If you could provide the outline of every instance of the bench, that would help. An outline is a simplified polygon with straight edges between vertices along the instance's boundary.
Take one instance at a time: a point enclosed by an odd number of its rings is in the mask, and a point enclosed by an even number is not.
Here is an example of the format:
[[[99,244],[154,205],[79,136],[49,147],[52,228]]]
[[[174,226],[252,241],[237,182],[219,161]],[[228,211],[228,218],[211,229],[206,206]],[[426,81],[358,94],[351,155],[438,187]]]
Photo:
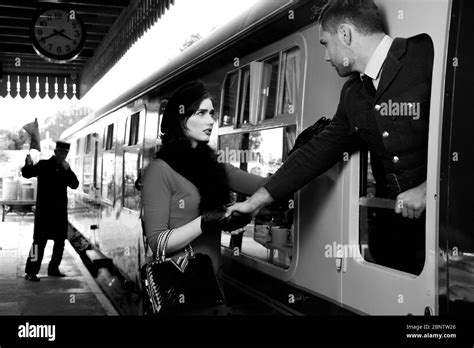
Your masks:
[[[35,213],[35,209],[36,201],[30,200],[0,200],[0,204],[2,207],[2,222],[6,221],[5,220],[5,216],[9,213],[15,213],[22,216],[26,215],[28,213]]]

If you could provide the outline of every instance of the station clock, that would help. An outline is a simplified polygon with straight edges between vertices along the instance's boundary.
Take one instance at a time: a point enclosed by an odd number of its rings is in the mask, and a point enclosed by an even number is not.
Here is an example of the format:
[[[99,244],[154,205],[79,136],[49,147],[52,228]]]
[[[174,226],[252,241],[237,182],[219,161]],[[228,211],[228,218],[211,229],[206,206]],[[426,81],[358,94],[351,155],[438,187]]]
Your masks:
[[[50,62],[57,63],[65,63],[74,60],[80,53],[84,46],[86,35],[84,24],[74,10],[68,10],[51,8],[43,10],[33,18],[30,28],[30,34],[33,46],[38,55]]]

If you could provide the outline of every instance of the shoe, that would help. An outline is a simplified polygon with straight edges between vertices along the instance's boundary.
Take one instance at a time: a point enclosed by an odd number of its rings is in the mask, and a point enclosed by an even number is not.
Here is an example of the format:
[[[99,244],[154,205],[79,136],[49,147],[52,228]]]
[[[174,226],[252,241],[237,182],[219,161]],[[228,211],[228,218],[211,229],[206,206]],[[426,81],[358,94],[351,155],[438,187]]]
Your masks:
[[[38,275],[32,274],[25,274],[25,279],[28,280],[38,282],[41,280],[36,276]]]
[[[66,275],[62,273],[58,270],[54,270],[56,271],[48,271],[48,276],[62,277],[66,277]]]

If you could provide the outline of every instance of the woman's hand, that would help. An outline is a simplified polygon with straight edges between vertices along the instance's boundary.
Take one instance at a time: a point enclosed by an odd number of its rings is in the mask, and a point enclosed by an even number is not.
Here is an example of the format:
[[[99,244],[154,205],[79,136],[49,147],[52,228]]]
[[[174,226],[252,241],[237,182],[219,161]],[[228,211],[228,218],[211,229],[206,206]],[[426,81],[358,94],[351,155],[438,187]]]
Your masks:
[[[232,235],[238,235],[244,232],[245,232],[245,228],[241,228],[233,231],[224,231],[222,232],[228,233]]]
[[[238,212],[234,212],[226,217],[225,214],[227,212],[223,211],[213,211],[202,214],[201,219],[201,231],[204,233],[217,233],[223,231],[235,231],[244,227],[251,221],[252,217],[248,214],[242,214]]]

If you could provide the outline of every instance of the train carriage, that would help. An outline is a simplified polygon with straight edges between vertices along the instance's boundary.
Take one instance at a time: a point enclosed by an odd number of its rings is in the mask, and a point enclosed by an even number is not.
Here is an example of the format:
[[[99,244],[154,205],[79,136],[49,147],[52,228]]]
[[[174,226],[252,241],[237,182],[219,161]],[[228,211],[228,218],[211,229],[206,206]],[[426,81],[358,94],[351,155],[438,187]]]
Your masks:
[[[394,208],[369,194],[372,181],[369,156],[362,151],[344,159],[287,200],[268,209],[265,216],[257,217],[241,236],[222,235],[223,278],[228,287],[285,314],[318,314],[431,315],[462,312],[472,307],[474,300],[473,218],[469,208],[473,207],[473,185],[468,176],[473,173],[472,148],[467,142],[474,126],[466,111],[473,102],[464,86],[469,86],[473,42],[468,33],[467,23],[473,14],[472,4],[461,0],[385,0],[376,2],[384,18],[387,32],[391,37],[410,37],[424,32],[431,37],[435,51],[432,79],[430,110],[426,216],[425,258],[422,273],[414,274],[377,264],[371,258],[367,230],[368,210]],[[202,80],[214,96],[219,117],[210,140],[221,159],[255,174],[265,176],[273,174],[286,158],[298,134],[323,116],[332,117],[336,109],[343,82],[324,59],[324,47],[319,44],[317,10],[323,1],[260,1],[245,13],[188,49],[164,66],[151,71],[149,77],[62,133],[61,139],[71,143],[70,162],[81,183],[78,190],[70,192],[70,223],[99,251],[113,260],[115,267],[138,289],[140,284],[139,269],[145,262],[140,216],[140,194],[139,177],[159,147],[160,121],[167,99],[181,83],[195,79]]]

